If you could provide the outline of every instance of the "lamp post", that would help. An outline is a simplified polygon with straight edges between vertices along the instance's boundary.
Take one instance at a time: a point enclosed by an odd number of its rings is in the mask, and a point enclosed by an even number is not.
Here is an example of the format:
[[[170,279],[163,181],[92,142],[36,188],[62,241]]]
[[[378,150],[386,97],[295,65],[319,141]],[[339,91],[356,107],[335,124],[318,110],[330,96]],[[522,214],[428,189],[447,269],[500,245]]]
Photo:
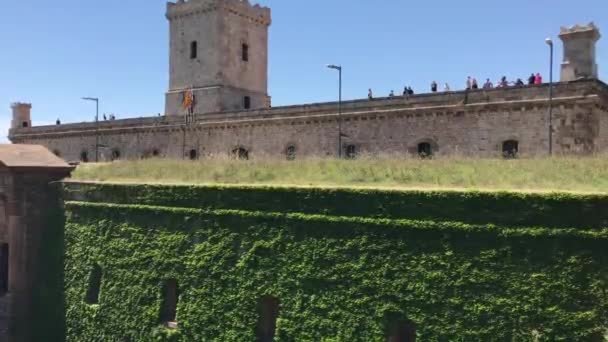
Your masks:
[[[338,114],[338,128],[339,132],[338,137],[338,155],[340,160],[342,157],[342,120],[341,116],[342,112],[342,67],[337,65],[333,65],[329,64],[331,65],[327,65],[328,68],[338,70],[339,76],[339,91]]]
[[[550,59],[549,90],[549,155],[552,156],[553,148],[553,89],[553,54],[554,47],[553,42],[551,38],[548,38],[544,41],[549,45],[550,51]]]
[[[98,98],[88,97],[83,97],[82,100],[90,101],[94,101],[96,104],[96,113],[95,120],[96,124],[95,145],[95,162],[99,162],[99,100]]]

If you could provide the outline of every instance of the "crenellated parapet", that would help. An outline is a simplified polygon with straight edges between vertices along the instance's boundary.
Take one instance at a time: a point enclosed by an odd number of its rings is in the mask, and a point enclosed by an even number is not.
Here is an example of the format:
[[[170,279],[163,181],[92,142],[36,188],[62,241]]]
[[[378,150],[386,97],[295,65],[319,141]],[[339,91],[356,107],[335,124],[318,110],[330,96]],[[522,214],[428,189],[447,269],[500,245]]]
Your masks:
[[[247,19],[258,24],[268,26],[271,24],[271,12],[270,8],[261,6],[258,3],[253,5],[247,0],[179,0],[176,2],[168,2],[166,16],[169,20],[216,11],[225,11],[230,13]]]
[[[587,36],[595,41],[599,40],[601,37],[599,30],[599,28],[592,22],[587,25],[579,25],[579,24],[568,27],[561,27],[560,32],[560,37],[563,39],[570,39],[574,37]]]

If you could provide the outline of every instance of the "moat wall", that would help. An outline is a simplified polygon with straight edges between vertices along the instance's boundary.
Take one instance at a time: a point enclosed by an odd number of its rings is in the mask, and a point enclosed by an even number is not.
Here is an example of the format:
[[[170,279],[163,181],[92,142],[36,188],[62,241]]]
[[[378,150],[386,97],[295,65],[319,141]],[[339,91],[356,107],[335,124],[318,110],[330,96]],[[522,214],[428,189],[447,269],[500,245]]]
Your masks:
[[[124,185],[64,183],[65,215],[65,282],[67,341],[119,340],[124,341],[252,341],[274,330],[276,341],[385,341],[389,335],[411,336],[413,330],[420,340],[560,340],[600,340],[608,325],[608,253],[606,249],[608,218],[608,197],[596,195],[490,193],[463,192],[412,192],[254,187],[215,187]],[[165,323],[166,281],[174,281],[179,290],[174,321]],[[98,301],[89,305],[92,271],[97,266]],[[260,307],[260,302],[278,304],[277,310]],[[274,326],[271,318],[278,313]]]
[[[193,151],[196,158],[231,154],[237,148],[247,149],[250,158],[285,158],[288,146],[294,146],[296,158],[311,156],[337,156],[338,116],[336,103],[324,103],[270,109],[197,115],[186,124],[184,117],[154,117],[101,122],[98,130],[95,123],[85,123],[13,129],[9,136],[13,143],[41,144],[61,155],[65,160],[78,161],[85,153],[88,160],[94,160],[96,136],[99,136],[99,152],[101,161],[115,158],[136,159],[154,156],[173,158],[188,158]],[[342,126],[344,135],[342,149],[352,145],[358,153],[379,153],[403,156],[417,152],[418,143],[428,142],[433,146],[435,154],[460,154],[495,158],[502,154],[504,141],[518,140],[518,153],[522,156],[547,155],[549,150],[548,85],[527,87],[416,95],[408,98],[400,97],[369,100],[348,101],[343,104]],[[553,151],[559,154],[585,154],[607,151],[607,128],[608,86],[595,80],[556,83],[553,104]]]

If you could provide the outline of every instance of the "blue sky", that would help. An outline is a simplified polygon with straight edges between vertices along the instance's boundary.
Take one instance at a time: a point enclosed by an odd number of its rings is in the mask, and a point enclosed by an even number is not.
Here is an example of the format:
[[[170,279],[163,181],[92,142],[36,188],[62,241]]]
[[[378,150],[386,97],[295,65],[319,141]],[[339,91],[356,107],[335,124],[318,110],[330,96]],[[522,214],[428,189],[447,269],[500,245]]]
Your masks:
[[[377,1],[317,0],[266,0],[258,2],[273,9],[273,23],[270,30],[270,91],[275,106],[281,105],[335,100],[336,96],[336,74],[323,66],[329,62],[344,66],[344,98],[363,98],[370,86],[378,97],[387,95],[392,88],[397,92],[408,84],[418,92],[426,92],[431,81],[448,82],[453,89],[463,87],[467,75],[495,80],[504,74],[510,78],[524,77],[538,71],[548,76],[548,49],[543,40],[550,35],[556,42],[556,77],[561,59],[561,44],[557,36],[560,26],[593,21],[608,35],[608,0],[520,0],[498,1],[476,0],[385,0]],[[83,96],[101,97],[101,113],[115,113],[118,118],[153,115],[164,110],[164,95],[168,82],[168,25],[164,17],[165,0],[50,1],[46,0],[23,1],[1,1],[0,15],[0,141],[4,140],[10,121],[10,103],[16,101],[33,102],[33,125],[53,122],[59,117],[64,122],[93,120],[95,105],[79,100]],[[601,79],[608,80],[608,36],[599,41],[597,51]]]

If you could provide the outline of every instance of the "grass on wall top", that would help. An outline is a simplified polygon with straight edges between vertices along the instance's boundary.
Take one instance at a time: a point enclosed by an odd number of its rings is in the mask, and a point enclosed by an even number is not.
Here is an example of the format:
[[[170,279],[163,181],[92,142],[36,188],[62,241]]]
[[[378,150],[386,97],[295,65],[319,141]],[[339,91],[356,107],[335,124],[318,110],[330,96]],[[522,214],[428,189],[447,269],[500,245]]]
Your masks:
[[[73,174],[74,180],[151,183],[212,184],[262,184],[273,185],[371,187],[377,188],[430,189],[509,190],[526,191],[563,191],[608,193],[608,156],[598,155],[589,157],[559,157],[509,160],[495,159],[481,159],[448,157],[429,160],[380,157],[366,157],[355,160],[313,159],[304,159],[292,161],[269,159],[260,159],[245,161],[218,158],[193,161],[158,159],[80,165]]]

